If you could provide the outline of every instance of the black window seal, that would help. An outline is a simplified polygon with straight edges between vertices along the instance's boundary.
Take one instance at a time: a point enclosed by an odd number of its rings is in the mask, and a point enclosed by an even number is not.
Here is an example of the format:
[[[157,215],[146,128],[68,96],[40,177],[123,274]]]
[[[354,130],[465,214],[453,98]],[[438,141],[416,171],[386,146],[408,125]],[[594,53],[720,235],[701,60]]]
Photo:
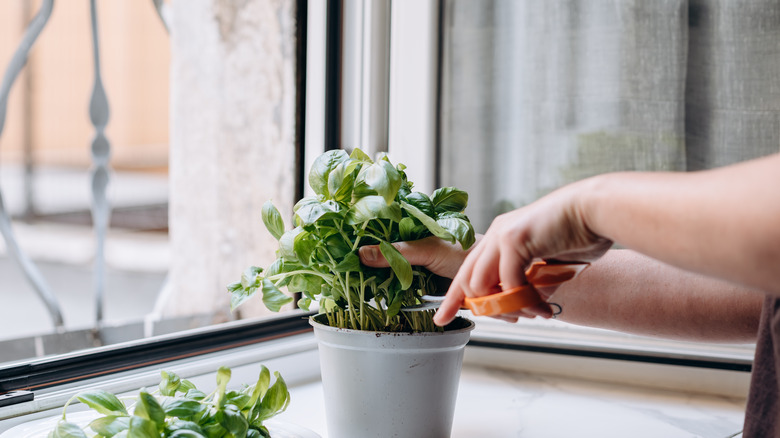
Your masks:
[[[259,320],[244,320],[213,326],[117,344],[0,367],[0,395],[22,390],[31,391],[63,384],[76,382],[144,367],[269,341],[313,331],[307,318],[314,313],[294,311],[278,317],[266,318]]]

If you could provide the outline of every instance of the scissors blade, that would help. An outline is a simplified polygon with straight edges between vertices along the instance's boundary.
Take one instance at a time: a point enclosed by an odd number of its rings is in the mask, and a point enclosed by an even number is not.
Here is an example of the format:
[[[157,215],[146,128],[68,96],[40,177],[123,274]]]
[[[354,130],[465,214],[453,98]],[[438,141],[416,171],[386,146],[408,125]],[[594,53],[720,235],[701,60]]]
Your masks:
[[[422,311],[434,309],[438,309],[441,305],[445,298],[445,296],[428,295],[424,295],[419,298],[423,302],[419,304],[410,306],[402,307],[400,311],[408,311],[412,312],[417,311]]]

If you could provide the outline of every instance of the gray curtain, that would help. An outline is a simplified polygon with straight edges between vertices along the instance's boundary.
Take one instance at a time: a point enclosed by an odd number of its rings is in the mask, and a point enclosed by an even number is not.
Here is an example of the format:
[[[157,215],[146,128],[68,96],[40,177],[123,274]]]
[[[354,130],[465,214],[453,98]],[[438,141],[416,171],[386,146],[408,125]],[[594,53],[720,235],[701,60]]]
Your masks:
[[[665,170],[682,171],[706,169],[780,151],[780,3],[774,0],[446,0],[443,5],[443,48],[439,185],[454,185],[471,193],[468,214],[479,231],[484,232],[496,214],[524,205],[564,184],[599,173],[622,170]]]

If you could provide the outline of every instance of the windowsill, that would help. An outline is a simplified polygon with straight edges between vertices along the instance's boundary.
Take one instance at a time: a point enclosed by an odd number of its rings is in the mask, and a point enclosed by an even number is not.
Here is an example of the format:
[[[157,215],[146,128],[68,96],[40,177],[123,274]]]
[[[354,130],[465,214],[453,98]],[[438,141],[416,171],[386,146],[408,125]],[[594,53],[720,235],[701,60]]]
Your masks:
[[[498,370],[482,366],[465,365],[462,373],[451,438],[468,438],[479,436],[496,438],[521,436],[554,438],[585,437],[685,438],[696,437],[727,437],[741,430],[744,411],[744,399],[661,390],[512,371]],[[292,387],[290,408],[279,418],[308,428],[327,438],[327,434],[322,389],[318,381]]]
[[[453,438],[479,436],[502,437],[523,436],[546,437],[594,436],[606,437],[685,437],[698,436],[727,437],[741,429],[749,373],[744,372],[604,359],[481,347],[467,347],[453,426]],[[278,420],[309,428],[327,438],[323,396],[319,376],[316,343],[311,333],[180,361],[88,382],[37,392],[35,401],[0,409],[0,433],[21,422],[61,415],[61,407],[74,393],[89,387],[97,387],[117,393],[132,393],[141,387],[157,385],[160,369],[173,370],[205,390],[214,386],[214,372],[221,365],[233,368],[232,385],[255,381],[260,363],[281,372],[290,386],[292,401],[287,411],[279,416]],[[479,329],[473,333],[475,338],[482,336]],[[68,412],[83,408],[77,405],[71,407]],[[686,381],[688,386],[674,383]]]

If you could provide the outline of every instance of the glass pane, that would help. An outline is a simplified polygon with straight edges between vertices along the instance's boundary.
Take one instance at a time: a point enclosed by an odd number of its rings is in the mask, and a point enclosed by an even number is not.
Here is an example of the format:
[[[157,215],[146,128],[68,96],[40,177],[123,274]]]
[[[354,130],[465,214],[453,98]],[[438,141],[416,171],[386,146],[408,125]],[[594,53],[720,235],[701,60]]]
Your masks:
[[[482,233],[497,214],[520,207],[569,182],[604,172],[623,170],[693,170],[718,166],[779,151],[780,77],[776,72],[780,54],[776,42],[777,24],[768,21],[779,5],[768,0],[736,4],[705,0],[691,2],[680,0],[659,1],[621,0],[573,1],[449,0],[444,3],[440,172],[442,185],[454,185],[470,192],[469,216]]]
[[[296,31],[295,1],[237,14],[232,5],[203,14],[201,9],[161,1],[172,33],[168,33],[152,1],[119,3],[97,2],[101,73],[110,111],[106,133],[110,146],[107,198],[112,210],[104,253],[106,267],[101,320],[98,316],[95,260],[101,258],[90,211],[93,202],[92,173],[97,164],[90,147],[96,132],[88,111],[95,78],[89,2],[56,6],[31,50],[29,60],[11,89],[4,129],[0,131],[0,190],[19,248],[31,259],[57,303],[64,323],[59,327],[4,239],[0,236],[0,365],[231,321],[241,316],[265,316],[265,311],[231,313],[227,284],[239,279],[244,268],[265,263],[252,255],[275,250],[263,246],[260,204],[272,196],[291,207],[295,194]],[[6,71],[31,22],[47,2],[12,2],[0,4],[0,72]],[[265,171],[280,183],[268,191],[251,178],[264,165],[279,172]],[[241,222],[233,225],[212,218],[226,217]],[[256,44],[264,38],[277,38],[273,45]],[[235,240],[255,251],[240,252]],[[207,262],[207,267],[192,262],[196,257]],[[199,287],[209,296],[191,294]]]

